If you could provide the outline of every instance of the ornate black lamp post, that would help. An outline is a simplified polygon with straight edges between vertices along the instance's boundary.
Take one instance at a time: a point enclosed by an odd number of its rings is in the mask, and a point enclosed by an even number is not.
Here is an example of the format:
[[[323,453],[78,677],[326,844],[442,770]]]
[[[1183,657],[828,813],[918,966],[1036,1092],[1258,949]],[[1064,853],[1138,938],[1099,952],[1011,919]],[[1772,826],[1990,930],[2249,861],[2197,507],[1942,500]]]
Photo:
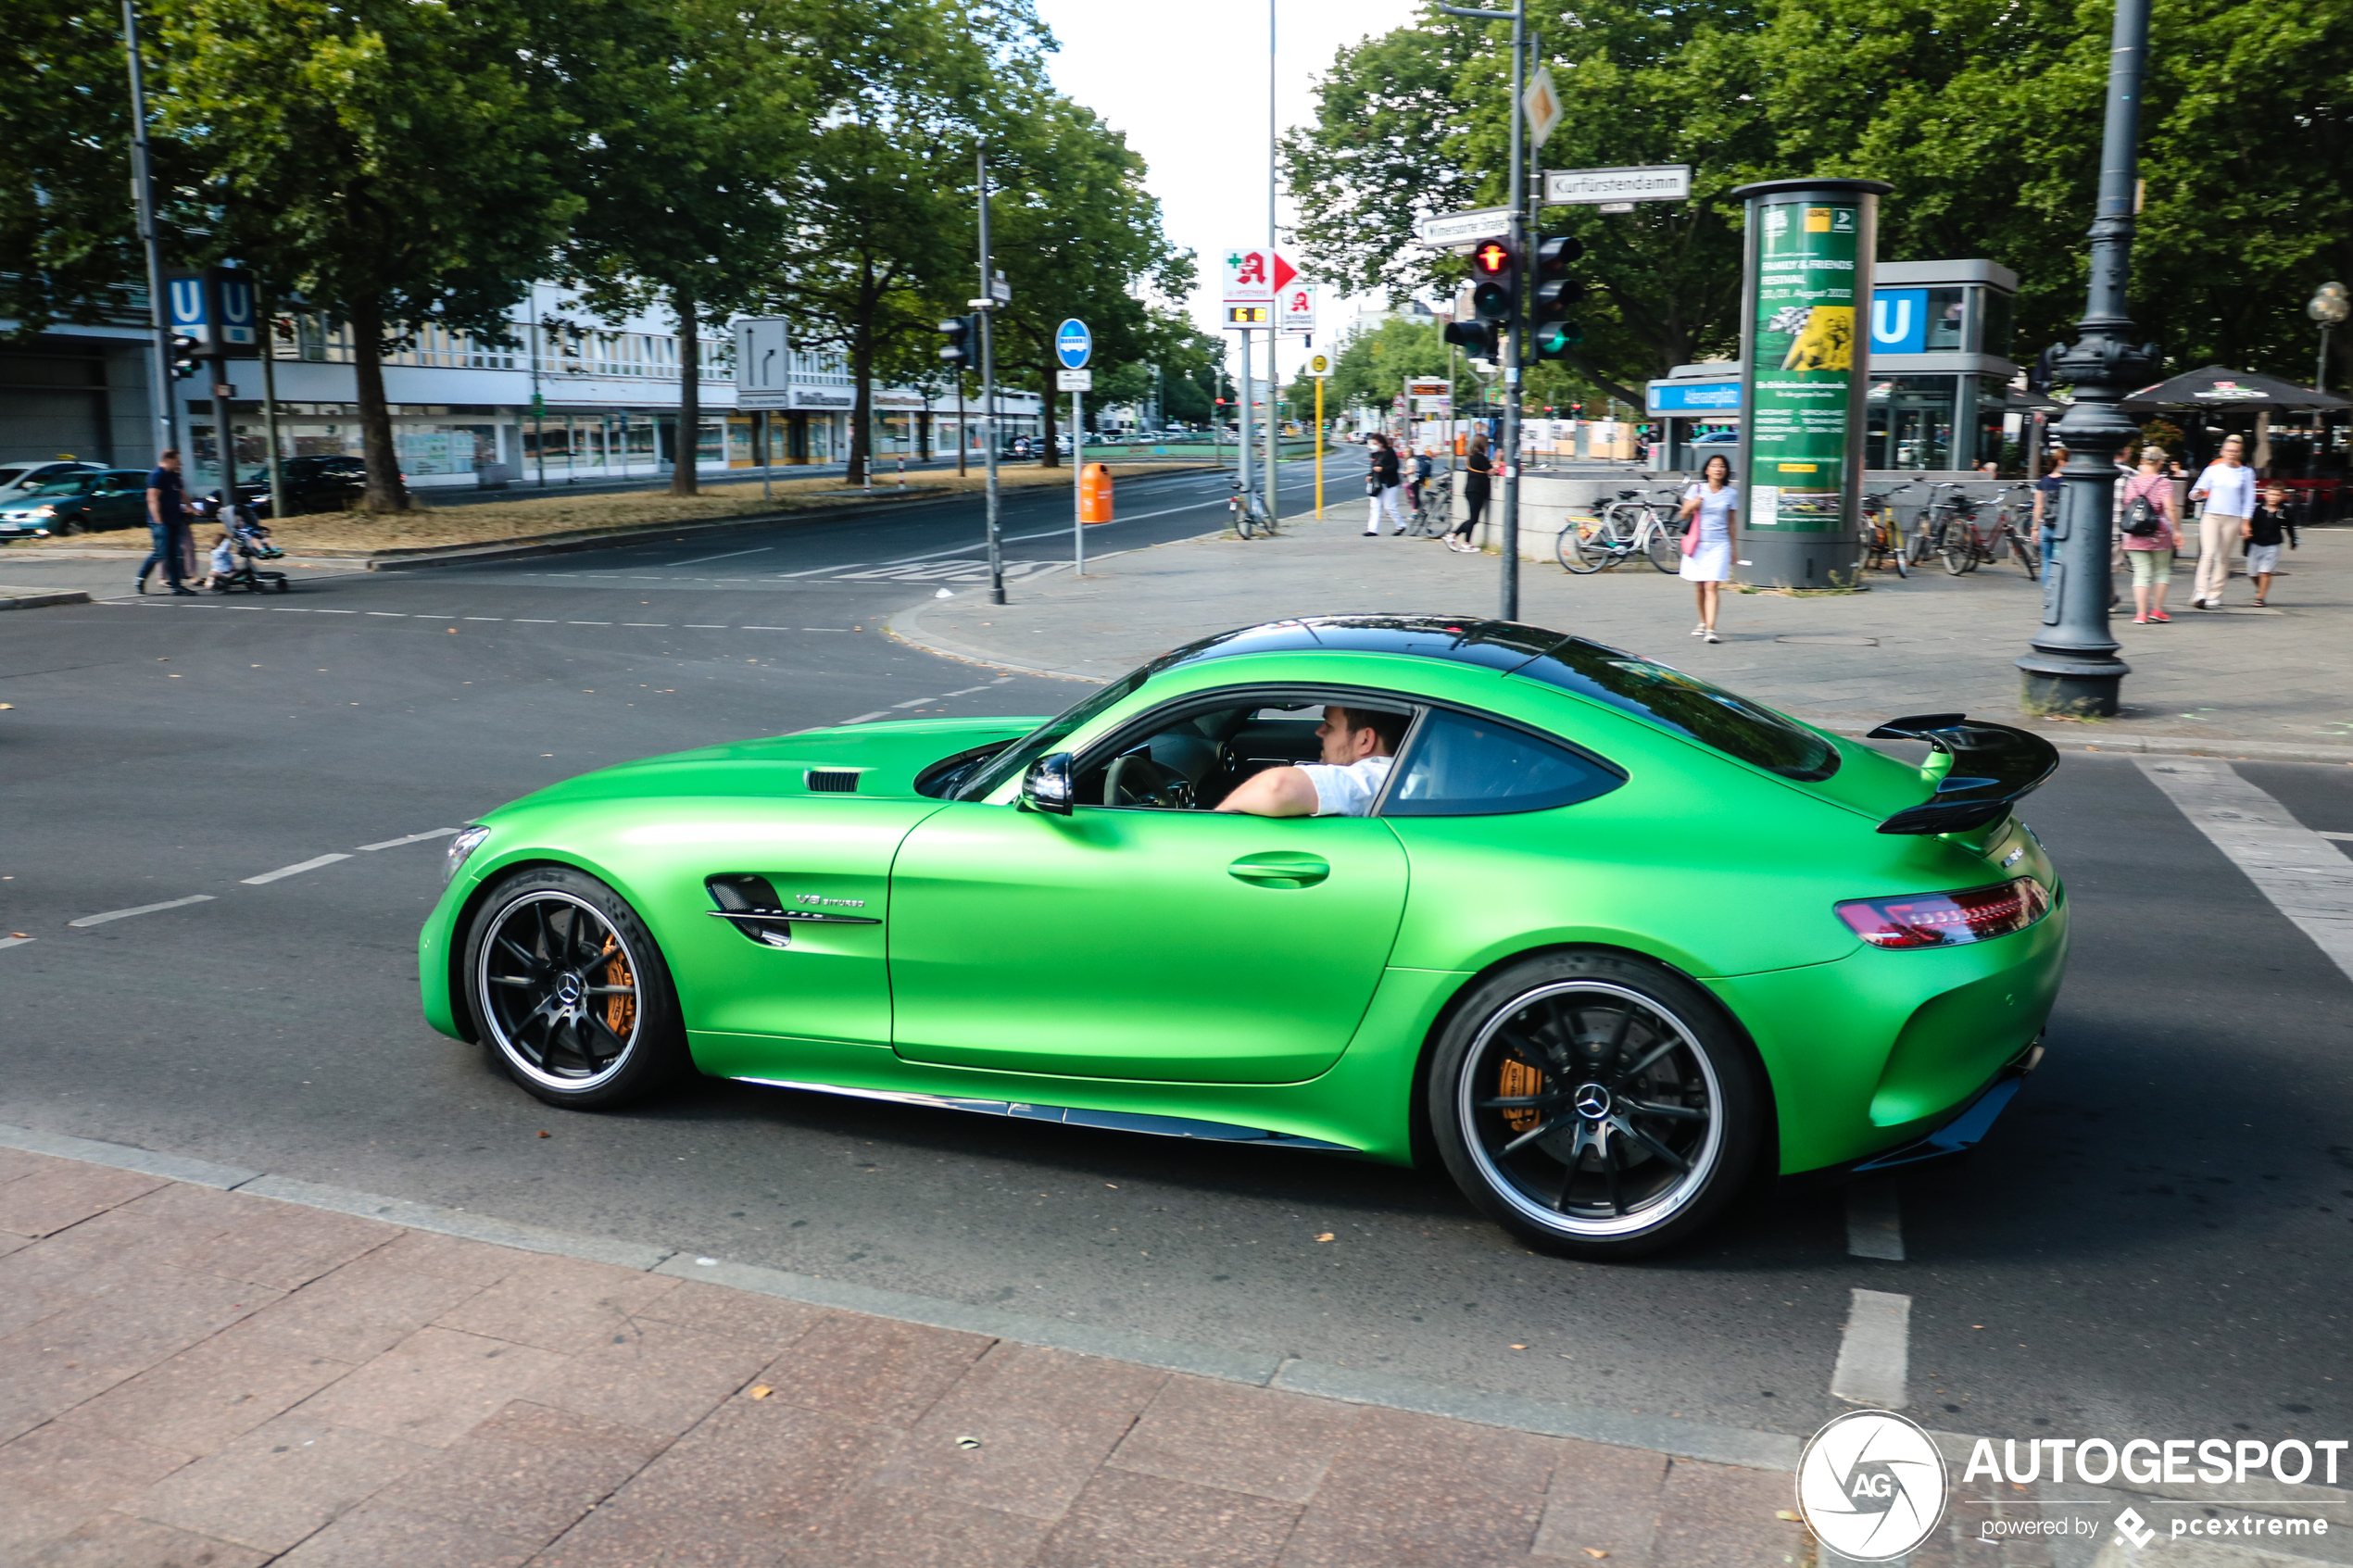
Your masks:
[[[2120,402],[2152,379],[2158,364],[2154,346],[2133,347],[2127,299],[2136,196],[2137,126],[2149,27],[2149,0],[2117,0],[2096,215],[2093,227],[2089,296],[2078,343],[2058,357],[2054,380],[2072,383],[2075,401],[2057,428],[2068,453],[2045,588],[2043,626],[2018,664],[2023,672],[2022,704],[2029,713],[2102,717],[2117,713],[2121,679],[2129,671],[2108,629],[2114,457],[2136,432]]]

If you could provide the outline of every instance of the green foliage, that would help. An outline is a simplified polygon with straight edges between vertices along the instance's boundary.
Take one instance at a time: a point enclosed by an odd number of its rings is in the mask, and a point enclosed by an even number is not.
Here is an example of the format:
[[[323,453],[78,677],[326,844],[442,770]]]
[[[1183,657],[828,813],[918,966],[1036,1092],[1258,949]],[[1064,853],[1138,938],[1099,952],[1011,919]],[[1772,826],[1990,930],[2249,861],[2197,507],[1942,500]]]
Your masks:
[[[1842,0],[1561,5],[1531,13],[1569,113],[1542,153],[1551,167],[1690,162],[1694,199],[1605,217],[1586,208],[1549,210],[1542,228],[1582,237],[1596,294],[1579,314],[1588,335],[1568,370],[1602,391],[1635,399],[1642,381],[1737,345],[1741,212],[1728,193],[1749,181],[1815,174],[1879,177],[1897,187],[1882,203],[1881,259],[1992,257],[2020,274],[2019,351],[2067,335],[2082,307],[2112,16],[2108,0]],[[2313,340],[2301,306],[2319,282],[2353,273],[2353,199],[2341,172],[2353,163],[2353,0],[2156,0],[2141,152],[2148,195],[2134,261],[2133,316],[2176,367],[2216,361],[2303,378]],[[1508,30],[1430,11],[1418,24],[1341,51],[1319,86],[1320,119],[1285,145],[1306,252],[1319,269],[1352,286],[1403,293],[1447,285],[1459,264],[1409,245],[1416,215],[1502,201],[1505,193]]]

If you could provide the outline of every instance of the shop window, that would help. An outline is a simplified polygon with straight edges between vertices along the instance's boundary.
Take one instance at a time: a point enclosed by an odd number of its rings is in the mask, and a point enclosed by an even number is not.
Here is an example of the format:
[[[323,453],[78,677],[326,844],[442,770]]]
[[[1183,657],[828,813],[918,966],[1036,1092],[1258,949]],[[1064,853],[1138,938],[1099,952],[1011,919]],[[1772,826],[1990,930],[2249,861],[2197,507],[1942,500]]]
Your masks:
[[[1976,292],[1979,297],[1981,326],[1979,353],[2007,359],[2012,358],[2013,320],[2013,301],[2008,294],[1991,288],[1979,288]]]
[[[1944,470],[1951,467],[1958,377],[1947,375],[1895,375],[1874,378],[1867,400],[1867,467],[1878,470]]]
[[[1931,288],[1927,292],[1927,326],[1924,347],[1928,351],[1959,351],[1965,349],[1966,301],[1967,290],[1959,287]]]

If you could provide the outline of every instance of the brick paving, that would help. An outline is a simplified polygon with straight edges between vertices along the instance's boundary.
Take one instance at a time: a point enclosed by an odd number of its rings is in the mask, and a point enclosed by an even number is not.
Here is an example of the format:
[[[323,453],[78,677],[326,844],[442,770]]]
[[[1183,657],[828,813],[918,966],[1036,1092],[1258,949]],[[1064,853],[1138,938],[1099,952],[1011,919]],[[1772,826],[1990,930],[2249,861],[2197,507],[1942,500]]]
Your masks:
[[[1688,635],[1695,621],[1691,586],[1634,559],[1601,574],[1573,578],[1555,564],[1523,561],[1521,619],[1652,657],[1834,729],[1855,732],[1898,714],[1957,709],[2014,722],[2019,715],[2019,658],[2041,622],[2041,590],[2013,566],[1989,566],[1956,579],[1933,562],[1906,580],[1870,572],[1869,593],[1803,597],[1727,593],[1718,623],[1725,641],[1710,646]],[[1326,522],[1302,518],[1273,541],[1206,536],[1098,558],[1090,548],[1088,577],[1057,576],[1014,585],[1012,605],[991,606],[976,589],[913,607],[892,621],[894,633],[950,657],[1107,681],[1171,647],[1217,631],[1292,616],[1378,610],[1492,614],[1498,604],[1498,557],[1451,554],[1432,541],[1361,535],[1363,501],[1334,505]],[[2118,749],[2206,749],[2234,756],[2353,761],[2353,528],[2308,529],[2262,610],[2243,578],[2233,578],[2221,613],[2188,609],[2188,562],[2178,567],[2171,625],[2133,626],[2128,614],[2111,622],[2129,665],[2120,717],[2098,723],[2045,722],[2056,743]]]
[[[0,1148],[0,1563],[27,1568],[1452,1568],[1605,1562],[1617,1568],[1779,1568],[1815,1562],[1782,1472],[1727,1465],[1237,1383],[470,1239],[69,1160]]]

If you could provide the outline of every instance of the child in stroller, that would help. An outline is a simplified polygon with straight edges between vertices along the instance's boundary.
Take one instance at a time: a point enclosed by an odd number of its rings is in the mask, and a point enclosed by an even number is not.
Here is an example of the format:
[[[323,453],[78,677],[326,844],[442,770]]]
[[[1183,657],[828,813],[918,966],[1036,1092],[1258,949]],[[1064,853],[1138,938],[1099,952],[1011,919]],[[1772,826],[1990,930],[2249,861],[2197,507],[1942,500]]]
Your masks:
[[[284,572],[257,570],[255,561],[282,559],[284,552],[271,543],[270,532],[250,510],[225,495],[216,495],[199,506],[220,523],[221,530],[210,553],[210,574],[203,585],[221,594],[242,589],[251,593],[290,592],[290,583]]]

